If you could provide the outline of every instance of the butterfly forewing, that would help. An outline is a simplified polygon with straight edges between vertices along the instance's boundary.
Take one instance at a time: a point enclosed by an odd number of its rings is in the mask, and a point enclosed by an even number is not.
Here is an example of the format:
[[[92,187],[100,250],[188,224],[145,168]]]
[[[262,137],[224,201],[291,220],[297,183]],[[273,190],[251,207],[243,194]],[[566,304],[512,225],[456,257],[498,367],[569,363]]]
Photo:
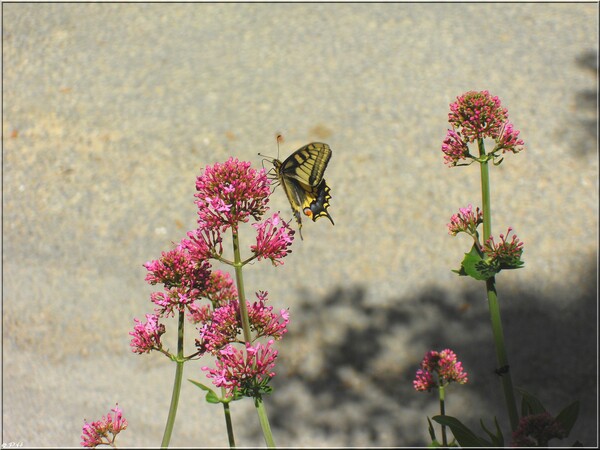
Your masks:
[[[295,179],[310,186],[316,186],[320,183],[332,153],[328,144],[322,143],[311,143],[301,148],[288,157],[281,165],[280,170],[284,175]]]
[[[301,237],[302,222],[301,217],[303,213],[314,221],[319,218],[325,216],[334,223],[327,211],[331,197],[329,188],[323,178],[324,173],[332,153],[328,144],[315,142],[307,145],[297,150],[282,163],[278,160],[273,161],[276,176],[287,196],[298,225]]]

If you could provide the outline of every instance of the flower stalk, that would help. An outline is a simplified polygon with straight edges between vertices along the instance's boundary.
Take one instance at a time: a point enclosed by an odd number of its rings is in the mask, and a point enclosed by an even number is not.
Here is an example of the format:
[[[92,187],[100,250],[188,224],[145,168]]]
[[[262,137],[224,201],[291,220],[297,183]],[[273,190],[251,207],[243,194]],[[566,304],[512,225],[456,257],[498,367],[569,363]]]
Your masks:
[[[234,257],[234,261],[233,265],[235,270],[237,290],[239,300],[241,321],[244,339],[247,346],[251,344],[250,322],[244,289],[243,272],[243,264],[240,254],[239,235],[237,227],[235,225],[232,229],[232,234]],[[257,394],[254,399],[255,408],[256,408],[266,444],[270,448],[275,448],[275,445],[268,418],[261,396]]]
[[[495,276],[492,276],[486,280],[486,289],[488,304],[497,359],[498,367],[510,367],[508,361],[497,293],[495,285]],[[478,139],[478,145],[480,157],[483,161],[480,164],[482,193],[483,221],[483,239],[485,243],[491,236],[491,211],[489,163],[484,157],[486,156],[483,138]],[[512,431],[516,431],[519,419],[510,370],[501,376],[502,386]]]
[[[184,322],[185,315],[180,309],[178,317],[178,329],[177,348],[176,369],[172,395],[170,407],[161,445],[162,448],[168,448],[173,429],[177,411],[181,388],[181,384],[183,375],[183,368],[184,362],[183,347],[184,343],[183,339],[184,335]]]

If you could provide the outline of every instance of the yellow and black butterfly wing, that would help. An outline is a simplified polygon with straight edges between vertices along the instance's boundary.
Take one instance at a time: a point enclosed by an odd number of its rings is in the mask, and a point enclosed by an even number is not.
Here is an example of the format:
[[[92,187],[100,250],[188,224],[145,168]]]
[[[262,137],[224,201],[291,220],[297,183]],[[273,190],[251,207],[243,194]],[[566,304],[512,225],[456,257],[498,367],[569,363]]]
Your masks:
[[[299,149],[293,153],[280,165],[279,172],[280,176],[292,178],[305,185],[315,187],[319,185],[323,177],[324,172],[331,157],[332,152],[328,144],[323,143],[313,142]]]
[[[330,189],[323,178],[324,172],[331,157],[331,148],[325,143],[311,143],[301,148],[288,157],[282,164],[279,160],[274,161],[277,176],[287,196],[298,225],[301,238],[302,214],[306,215],[314,221],[321,217],[325,216],[334,224],[332,219],[327,210],[331,198]]]

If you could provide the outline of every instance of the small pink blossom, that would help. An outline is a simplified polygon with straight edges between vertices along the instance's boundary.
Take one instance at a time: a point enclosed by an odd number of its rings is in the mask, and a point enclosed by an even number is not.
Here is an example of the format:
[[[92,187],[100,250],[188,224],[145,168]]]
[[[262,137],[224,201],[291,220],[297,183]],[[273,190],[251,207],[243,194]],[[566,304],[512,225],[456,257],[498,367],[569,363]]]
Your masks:
[[[238,295],[232,279],[229,273],[218,270],[211,273],[210,278],[204,291],[200,292],[198,296],[208,299],[211,303],[212,308],[208,305],[201,305],[197,302],[187,305],[189,310],[188,319],[194,323],[203,323],[209,320],[212,313],[212,310],[232,302],[237,302]]]
[[[497,96],[491,96],[489,92],[487,90],[479,92],[470,91],[458,97],[456,102],[450,104],[449,121],[455,129],[460,129],[464,140],[470,142],[489,137],[495,139],[499,138],[504,124],[508,118],[508,113],[507,109],[502,107],[500,100]]]
[[[538,414],[525,416],[520,419],[517,429],[512,435],[512,447],[548,447],[549,440],[556,438],[561,439],[566,437],[566,433],[560,423],[547,412]]]
[[[456,382],[459,384],[464,384],[468,381],[467,374],[463,369],[462,363],[458,361],[455,353],[451,349],[446,349],[439,352],[435,351],[431,351],[427,352],[421,363],[421,368],[417,371],[413,386],[418,391],[428,391],[435,387],[444,386],[451,382]],[[438,377],[439,382],[435,382],[433,376],[434,372]]]
[[[238,294],[233,281],[229,273],[216,270],[211,275],[210,280],[206,289],[203,293],[203,296],[209,299],[215,307],[225,304],[238,299]]]
[[[110,412],[107,416],[103,416],[101,420],[96,421],[89,423],[84,420],[84,425],[82,429],[82,439],[81,446],[86,447],[94,448],[99,445],[107,445],[114,446],[114,442],[116,437],[121,431],[126,429],[128,425],[127,420],[122,416],[122,411],[117,405],[111,410],[114,414],[114,417]]]
[[[175,311],[182,312],[186,309],[193,310],[195,309],[195,305],[196,297],[189,294],[189,292],[184,289],[178,288],[174,288],[163,292],[155,292],[151,294],[151,301],[159,308],[155,308],[155,312],[157,312],[160,317],[167,317],[174,316]]]
[[[245,350],[239,350],[231,344],[219,351],[215,369],[205,367],[201,369],[208,372],[207,377],[213,379],[213,383],[218,387],[224,387],[230,396],[236,388],[245,395],[253,396],[273,378],[275,374],[272,370],[275,366],[275,362],[278,352],[272,348],[273,340],[269,340],[265,346],[259,343],[253,346],[247,342]]]
[[[196,346],[201,353],[208,352],[215,354],[228,344],[237,341],[237,337],[241,330],[241,323],[238,302],[234,301],[214,309],[200,330],[200,338],[196,340]]]
[[[274,213],[272,217],[267,219],[262,222],[253,224],[257,231],[257,238],[256,245],[252,245],[251,249],[255,254],[259,260],[264,259],[270,259],[274,265],[278,265],[283,264],[282,258],[283,258],[292,251],[287,248],[292,244],[295,231],[291,229],[288,223],[282,220],[278,213]]]
[[[500,137],[497,141],[497,145],[495,151],[502,150],[502,153],[510,152],[517,153],[523,150],[524,142],[523,140],[518,138],[520,132],[514,128],[510,122],[506,122],[503,127]]]
[[[477,228],[479,224],[483,223],[483,213],[478,206],[474,213],[472,209],[472,205],[469,204],[466,208],[459,208],[459,213],[452,216],[447,226],[449,230],[449,234],[454,236],[461,232],[465,232],[473,237],[477,237]]]
[[[523,251],[524,244],[518,238],[516,234],[513,234],[511,241],[507,241],[508,237],[512,230],[509,226],[506,236],[500,233],[500,242],[496,244],[492,235],[485,243],[484,247],[486,255],[496,264],[503,268],[516,268],[523,265],[521,258]]]
[[[242,329],[241,318],[238,301],[232,301],[215,308],[211,313],[209,308],[201,310],[203,320],[199,338],[196,342],[196,346],[201,353],[208,352],[215,354],[229,343],[239,342],[239,335]],[[257,294],[258,301],[251,304],[247,302],[248,315],[251,329],[255,334],[254,340],[266,336],[277,340],[281,339],[286,332],[289,321],[289,313],[286,309],[281,310],[279,315],[273,313],[273,307],[264,305],[267,300],[267,293],[262,291]]]
[[[287,326],[289,322],[289,311],[286,309],[282,309],[279,316],[272,312],[274,306],[266,306],[268,292],[261,291],[256,294],[258,299],[252,305],[248,305],[248,312],[251,328],[257,333],[256,337],[269,336],[279,341],[287,331]]]
[[[437,385],[434,381],[431,372],[420,369],[417,370],[415,379],[413,383],[414,388],[418,391],[429,391],[433,388],[437,387]]]
[[[211,229],[204,227],[187,233],[188,238],[181,241],[181,246],[187,250],[193,260],[208,260],[216,255],[220,255],[223,253],[222,238],[218,229]]]
[[[465,160],[471,156],[469,152],[468,146],[459,133],[454,130],[448,130],[446,137],[443,142],[442,149],[444,156],[445,163],[451,166],[456,166],[461,160]]]
[[[196,179],[196,194],[200,228],[208,228],[223,231],[241,222],[247,222],[251,216],[258,220],[266,212],[268,200],[270,193],[270,184],[264,169],[257,171],[251,168],[250,162],[242,162],[231,157],[224,163],[206,167],[203,174]]]
[[[149,272],[146,277],[146,281],[153,285],[161,282],[167,289],[174,288],[184,288],[190,291],[204,291],[210,275],[210,264],[205,259],[195,259],[184,245],[179,244],[176,248],[168,252],[162,252],[161,259],[151,261],[144,264],[144,266]]]
[[[161,337],[165,332],[165,327],[163,324],[159,324],[159,316],[154,314],[146,314],[147,323],[143,323],[138,319],[134,318],[135,325],[133,332],[129,332],[129,335],[133,336],[130,345],[134,353],[148,353],[152,350],[159,350],[162,346],[161,341]]]

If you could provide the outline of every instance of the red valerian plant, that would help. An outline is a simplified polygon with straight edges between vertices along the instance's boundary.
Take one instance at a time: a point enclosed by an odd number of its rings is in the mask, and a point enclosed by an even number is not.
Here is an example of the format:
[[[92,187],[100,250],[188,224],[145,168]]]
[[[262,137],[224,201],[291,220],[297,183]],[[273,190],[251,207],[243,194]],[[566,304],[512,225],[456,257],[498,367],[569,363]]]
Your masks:
[[[495,166],[501,164],[506,153],[518,154],[523,151],[524,141],[518,137],[520,133],[508,119],[508,110],[502,106],[500,99],[486,91],[469,91],[450,104],[449,122],[452,128],[448,130],[441,147],[444,161],[449,167],[468,166],[475,162],[479,163],[482,194],[482,207],[473,210],[472,204],[458,210],[447,225],[449,234],[453,236],[464,233],[473,240],[471,250],[465,255],[457,274],[485,282],[498,368],[493,371],[500,377],[510,424],[513,433],[513,441],[521,444],[533,434],[537,436],[533,439],[537,444],[546,445],[549,438],[566,436],[574,423],[578,409],[578,401],[568,406],[556,418],[565,435],[558,432],[559,428],[549,423],[539,400],[523,391],[522,415],[530,418],[526,421],[520,420],[517,408],[503,332],[495,276],[503,270],[523,268],[522,256],[524,245],[509,226],[506,234],[499,234],[499,239],[493,238],[491,227],[491,198],[489,170],[491,161]],[[432,352],[428,353],[413,383],[418,391],[428,391],[437,387],[442,395],[444,383],[463,380],[462,367],[448,349],[440,353]],[[491,441],[477,436],[456,419],[443,414],[432,418],[443,426],[450,427],[460,446],[504,446],[504,440],[496,420],[496,432],[492,433],[480,422]],[[492,150],[488,152],[485,145],[485,140],[493,142]],[[435,442],[431,422],[429,422],[430,434]],[[476,145],[477,150],[473,153],[469,148]],[[483,228],[480,236],[479,225]],[[434,378],[435,373],[438,377],[438,382]]]
[[[175,362],[177,366],[171,404],[162,443],[163,448],[169,444],[177,409],[184,363],[205,356],[213,359],[213,367],[207,365],[201,368],[221,391],[221,396],[200,382],[192,381],[195,385],[208,392],[206,398],[209,403],[221,403],[224,409],[230,446],[235,445],[229,409],[232,401],[252,396],[258,413],[267,446],[275,446],[261,396],[271,392],[270,381],[275,375],[274,369],[278,351],[274,349],[274,342],[281,339],[287,331],[290,316],[286,308],[275,313],[272,306],[267,305],[268,293],[264,291],[257,292],[257,300],[252,303],[245,298],[242,267],[255,260],[269,260],[274,266],[280,266],[289,253],[295,232],[277,213],[265,218],[270,194],[270,182],[264,170],[254,170],[249,163],[230,158],[224,163],[207,166],[196,181],[195,202],[198,208],[198,228],[189,232],[173,249],[163,253],[159,259],[147,262],[144,266],[148,271],[146,281],[153,285],[163,285],[163,290],[149,295],[154,308],[153,314],[146,314],[146,323],[136,319],[131,342],[132,351],[139,354],[159,351]],[[164,319],[176,316],[178,323],[177,353],[168,351],[161,340],[166,330]],[[256,241],[247,248],[249,255],[243,260],[239,236],[239,225],[251,221],[256,233]],[[186,319],[198,329],[194,353],[184,355],[184,326]],[[233,267],[235,272],[235,285],[229,273],[213,269],[214,260]],[[227,232],[232,238],[233,260],[225,258],[223,244]]]
[[[459,384],[466,384],[468,380],[468,375],[463,369],[462,364],[457,358],[456,354],[451,349],[445,349],[439,352],[437,351],[428,351],[420,364],[420,368],[416,373],[413,383],[415,390],[423,392],[428,392],[434,389],[438,390],[440,405],[440,416],[444,419],[445,413],[445,399],[446,387],[452,382]],[[446,425],[442,422],[442,446],[448,446],[446,429]],[[428,418],[429,425],[429,429],[431,437],[435,442],[435,433],[432,425]]]

